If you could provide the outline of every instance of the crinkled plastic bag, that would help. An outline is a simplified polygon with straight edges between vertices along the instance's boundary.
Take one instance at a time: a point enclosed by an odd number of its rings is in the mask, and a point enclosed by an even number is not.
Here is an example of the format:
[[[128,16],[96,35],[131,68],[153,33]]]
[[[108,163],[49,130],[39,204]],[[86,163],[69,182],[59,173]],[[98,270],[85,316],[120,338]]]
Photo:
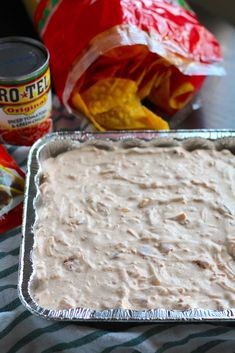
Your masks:
[[[1,144],[0,147],[0,234],[15,227],[20,225],[22,222],[23,199],[24,193],[24,174],[13,159],[7,152]]]
[[[155,129],[160,130],[169,128],[168,124],[160,116],[171,117],[188,103],[200,88],[207,75],[224,75],[224,70],[220,65],[222,58],[220,46],[212,34],[199,23],[197,18],[184,1],[150,0],[67,0],[55,1],[41,0],[37,6],[34,17],[35,23],[41,34],[43,41],[50,50],[53,79],[58,95],[68,109],[85,114],[98,130]]]

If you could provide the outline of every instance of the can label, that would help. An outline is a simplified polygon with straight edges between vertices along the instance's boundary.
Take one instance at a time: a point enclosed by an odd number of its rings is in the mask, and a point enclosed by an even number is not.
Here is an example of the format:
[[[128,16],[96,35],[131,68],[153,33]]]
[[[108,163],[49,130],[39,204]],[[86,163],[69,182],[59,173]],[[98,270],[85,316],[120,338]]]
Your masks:
[[[51,112],[51,93],[50,88],[51,84],[49,67],[41,76],[40,76],[35,79],[28,82],[16,84],[0,84],[0,123],[2,128],[9,129],[16,129],[41,123],[48,118]]]

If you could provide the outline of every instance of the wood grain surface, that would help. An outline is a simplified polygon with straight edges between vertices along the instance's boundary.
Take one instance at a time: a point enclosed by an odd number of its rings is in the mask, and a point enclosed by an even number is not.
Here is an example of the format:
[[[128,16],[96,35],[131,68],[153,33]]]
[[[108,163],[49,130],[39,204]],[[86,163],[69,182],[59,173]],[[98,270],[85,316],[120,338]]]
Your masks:
[[[224,65],[227,74],[223,77],[208,77],[205,83],[199,94],[202,106],[199,110],[193,112],[182,124],[177,127],[182,128],[192,128],[196,129],[205,128],[215,129],[220,128],[224,128],[235,129],[235,27],[220,19],[214,17],[209,13],[198,6],[193,5],[193,7],[201,21],[216,37],[221,44],[224,57]]]

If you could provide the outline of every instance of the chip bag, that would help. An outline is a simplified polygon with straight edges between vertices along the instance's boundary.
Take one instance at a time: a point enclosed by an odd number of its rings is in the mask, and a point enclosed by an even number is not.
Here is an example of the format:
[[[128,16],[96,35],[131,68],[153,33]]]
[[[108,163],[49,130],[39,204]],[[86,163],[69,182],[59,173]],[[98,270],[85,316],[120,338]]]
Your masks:
[[[171,0],[59,0],[41,0],[38,4],[30,5],[34,13],[34,21],[45,44],[49,49],[51,57],[51,65],[54,83],[58,96],[69,110],[75,112],[81,112],[88,117],[97,129],[103,131],[107,130],[144,129],[164,130],[169,128],[168,123],[160,117],[171,117],[188,103],[200,88],[207,75],[223,75],[224,71],[220,64],[222,58],[220,46],[212,34],[199,23],[197,18],[184,1]]]
[[[10,229],[20,225],[22,222],[22,218],[24,187],[24,174],[4,148],[1,144],[0,147],[0,234]]]

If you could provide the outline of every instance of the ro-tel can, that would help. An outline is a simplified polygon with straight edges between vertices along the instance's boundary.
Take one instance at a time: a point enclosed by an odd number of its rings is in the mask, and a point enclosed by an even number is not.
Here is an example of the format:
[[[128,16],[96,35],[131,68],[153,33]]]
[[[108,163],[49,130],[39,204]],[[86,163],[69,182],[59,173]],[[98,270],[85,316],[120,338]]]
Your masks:
[[[33,144],[36,140],[50,131],[52,123],[51,118],[51,111],[52,107],[51,98],[51,85],[49,65],[49,53],[43,44],[30,38],[20,37],[7,37],[0,39],[0,136],[1,142],[11,144],[28,146]]]

